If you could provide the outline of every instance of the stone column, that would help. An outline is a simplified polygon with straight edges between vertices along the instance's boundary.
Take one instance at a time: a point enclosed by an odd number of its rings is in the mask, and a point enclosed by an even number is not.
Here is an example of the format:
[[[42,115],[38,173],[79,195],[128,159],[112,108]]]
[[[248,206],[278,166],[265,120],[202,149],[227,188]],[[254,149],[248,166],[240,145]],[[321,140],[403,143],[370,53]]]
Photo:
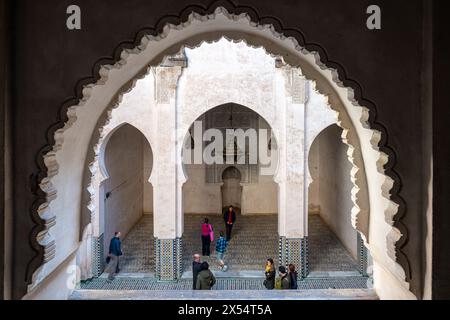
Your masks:
[[[155,79],[156,121],[154,122],[156,142],[153,167],[154,173],[151,178],[154,196],[154,225],[155,247],[155,270],[157,279],[163,281],[173,281],[181,278],[182,268],[182,248],[178,230],[180,222],[177,216],[180,195],[177,170],[177,144],[176,133],[177,129],[176,114],[176,92],[178,80],[186,63],[184,55],[178,55],[167,58],[160,66],[153,69]]]
[[[279,257],[281,265],[295,264],[302,278],[307,275],[307,256],[306,217],[304,197],[305,153],[305,116],[306,82],[299,70],[278,63],[279,68],[284,84],[284,90],[285,103],[280,103],[277,107],[277,111],[280,116],[281,122],[280,129],[281,133],[280,154],[280,169],[276,178],[279,185],[279,234],[280,238]]]

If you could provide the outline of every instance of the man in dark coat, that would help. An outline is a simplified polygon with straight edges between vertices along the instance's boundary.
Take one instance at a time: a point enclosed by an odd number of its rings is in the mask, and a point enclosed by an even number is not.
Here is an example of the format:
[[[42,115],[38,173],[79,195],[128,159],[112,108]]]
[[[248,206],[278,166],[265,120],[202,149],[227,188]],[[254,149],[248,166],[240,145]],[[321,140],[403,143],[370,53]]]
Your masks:
[[[123,255],[122,251],[121,250],[121,243],[120,239],[121,233],[119,232],[115,232],[115,236],[111,239],[109,248],[109,252],[108,256],[110,259],[109,263],[105,271],[109,274],[108,277],[109,281],[114,279],[114,275],[119,271],[119,257]]]
[[[198,274],[202,269],[202,264],[200,261],[200,256],[199,254],[195,254],[193,257],[192,269],[193,277],[193,290],[196,290],[196,287]]]
[[[224,219],[226,227],[226,240],[229,241],[230,241],[231,237],[231,234],[233,226],[236,220],[236,213],[232,205],[226,211],[224,215]]]

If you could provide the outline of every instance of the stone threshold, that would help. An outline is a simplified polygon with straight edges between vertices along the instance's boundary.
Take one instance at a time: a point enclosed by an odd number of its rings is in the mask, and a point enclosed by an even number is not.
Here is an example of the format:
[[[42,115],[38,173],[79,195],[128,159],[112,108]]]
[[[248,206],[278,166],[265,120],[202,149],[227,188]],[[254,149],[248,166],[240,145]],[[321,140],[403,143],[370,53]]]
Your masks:
[[[210,291],[176,290],[178,291],[158,290],[78,290],[73,292],[69,299],[72,300],[200,300],[198,299],[207,300],[379,300],[374,290],[370,289],[326,289],[324,290],[305,290],[301,291],[279,290],[242,290],[238,291],[234,290]]]

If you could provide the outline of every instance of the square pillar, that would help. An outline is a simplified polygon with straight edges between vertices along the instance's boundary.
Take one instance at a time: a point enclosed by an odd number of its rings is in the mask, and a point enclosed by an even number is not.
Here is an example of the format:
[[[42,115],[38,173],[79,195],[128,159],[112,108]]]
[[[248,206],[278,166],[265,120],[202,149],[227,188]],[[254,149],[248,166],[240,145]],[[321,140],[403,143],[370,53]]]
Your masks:
[[[181,223],[180,219],[181,191],[181,185],[178,172],[180,167],[177,143],[177,127],[176,92],[179,78],[186,63],[186,58],[183,53],[169,57],[159,66],[153,69],[155,76],[155,98],[157,113],[155,125],[156,133],[156,145],[154,152],[153,173],[151,179],[153,187],[155,254],[155,275],[158,281],[175,281],[181,278],[182,270],[182,241],[180,237],[180,231]]]

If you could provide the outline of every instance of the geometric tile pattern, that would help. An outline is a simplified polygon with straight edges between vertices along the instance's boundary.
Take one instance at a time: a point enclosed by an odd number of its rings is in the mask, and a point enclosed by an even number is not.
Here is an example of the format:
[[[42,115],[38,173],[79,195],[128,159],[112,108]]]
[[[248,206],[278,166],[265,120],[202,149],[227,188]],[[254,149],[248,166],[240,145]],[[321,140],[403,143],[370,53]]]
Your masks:
[[[182,252],[181,251],[181,239],[155,239],[155,263],[156,267],[155,272],[156,279],[160,281],[175,281],[181,277],[182,270],[180,264]]]
[[[338,239],[320,218],[314,215],[309,217],[309,236],[302,239],[279,239],[277,232],[278,219],[276,215],[252,216],[246,216],[238,215],[236,223],[233,229],[233,235],[228,247],[225,260],[231,271],[249,271],[262,269],[267,258],[273,258],[278,267],[280,257],[284,260],[283,264],[294,263],[302,277],[306,276],[310,270],[315,271],[360,271],[358,264],[350,255]],[[163,245],[164,248],[159,249],[153,236],[153,215],[145,215],[128,234],[122,243],[124,254],[120,262],[121,273],[154,273],[156,268],[155,261],[159,250],[165,253],[160,257],[168,261],[172,261],[173,266],[164,270],[165,277],[170,279],[179,278],[183,270],[190,271],[193,253],[201,253],[201,238],[200,233],[202,220],[207,216],[213,227],[217,240],[219,231],[224,229],[224,223],[221,216],[213,215],[188,215],[184,216],[184,230],[183,239],[174,239]],[[209,262],[213,271],[218,271],[218,266],[215,258],[215,241],[211,245],[211,257],[201,259]]]
[[[155,242],[153,230],[153,215],[144,215],[141,219],[130,231],[122,242],[122,250],[124,254],[121,258],[120,263],[120,269],[126,273],[155,273]]]
[[[358,232],[357,236],[358,246],[358,253],[359,271],[363,276],[367,276],[368,260],[368,251],[361,236],[359,232]]]
[[[263,270],[266,259],[270,258],[274,259],[275,264],[278,265],[278,242],[277,223],[278,219],[276,215],[252,216],[238,215],[237,219],[232,231],[232,237],[227,249],[224,259],[229,268],[229,271],[244,271]],[[224,230],[225,226],[222,216],[218,215],[185,215],[184,223],[183,244],[183,262],[185,270],[191,270],[192,256],[195,253],[202,253],[201,234],[201,224],[204,218],[208,217],[210,223],[212,224],[216,240],[218,239],[220,230]],[[216,241],[211,244],[211,257],[202,257],[202,260],[208,261],[213,271],[218,271],[218,265],[216,261],[215,247]]]
[[[92,243],[91,241],[92,249],[91,247],[92,253],[92,267],[91,265],[93,277],[99,277],[103,272],[105,267],[104,254],[104,234],[102,234],[98,237],[92,237]]]
[[[309,215],[308,242],[308,256],[309,272],[328,272],[343,271],[347,272],[352,271],[359,272],[360,268],[358,264],[346,249],[334,233],[332,232],[319,215]],[[356,242],[355,247],[358,245]]]
[[[284,237],[280,237],[279,252],[279,257],[280,265],[288,266],[291,263],[295,265],[297,270],[299,278],[305,278],[307,275],[307,238],[291,239]]]
[[[301,259],[302,263],[301,264],[301,277],[304,278],[308,276],[309,272],[309,259],[308,261],[309,253],[309,242],[308,237],[304,237],[302,240],[302,244]]]
[[[82,290],[192,290],[192,280],[188,279],[182,279],[176,282],[159,282],[153,278],[122,278],[118,277],[110,283],[104,278],[97,278],[82,282],[80,288]],[[307,278],[298,282],[298,290],[321,289],[363,289],[367,288],[367,284],[368,278],[364,277],[342,277],[338,278]],[[241,278],[218,278],[213,290],[265,290],[263,283],[263,278],[250,278],[245,279]]]

